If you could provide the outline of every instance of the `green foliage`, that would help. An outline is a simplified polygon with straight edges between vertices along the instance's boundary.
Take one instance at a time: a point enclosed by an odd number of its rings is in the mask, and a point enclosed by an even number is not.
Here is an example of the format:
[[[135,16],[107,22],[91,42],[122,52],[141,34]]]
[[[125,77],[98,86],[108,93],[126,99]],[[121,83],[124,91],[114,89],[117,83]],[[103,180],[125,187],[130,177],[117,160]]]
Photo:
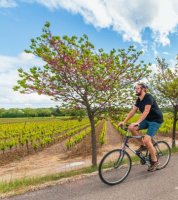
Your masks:
[[[165,59],[163,59],[157,58],[157,63],[158,73],[155,73],[151,82],[152,84],[152,86],[155,90],[157,94],[158,99],[163,100],[164,104],[167,103],[167,105],[172,105],[173,121],[172,127],[173,125],[172,138],[172,147],[175,147],[176,129],[178,118],[178,56],[177,56],[175,68],[171,68],[166,62]]]
[[[102,130],[99,137],[99,142],[102,146],[105,142],[105,141],[106,137],[105,139],[107,127],[106,124],[106,120],[104,120],[104,122]]]
[[[157,58],[157,65],[158,73],[155,73],[152,78],[152,81],[150,81],[153,89],[154,89],[159,99],[163,99],[167,100],[167,104],[169,105],[170,104],[174,106],[178,105],[178,63],[177,63],[174,68],[169,66],[164,59]],[[178,62],[178,58],[177,61]]]
[[[24,123],[21,119],[18,123],[16,120],[16,123],[8,121],[5,123],[0,124],[0,150],[4,152],[6,150],[14,148],[20,148],[24,147],[25,144],[27,148],[27,152],[29,147],[33,148],[35,151],[41,148],[45,147],[54,142],[62,140],[76,134],[84,129],[88,128],[89,124],[89,120],[85,117],[82,121],[78,121],[78,119],[73,120],[69,119],[68,120],[56,119],[34,120],[29,121]]]
[[[91,111],[95,113],[108,105],[124,103],[120,100],[126,99],[124,95],[131,84],[147,76],[149,72],[148,67],[143,61],[138,62],[138,59],[142,52],[137,52],[134,46],[130,46],[127,50],[123,49],[113,50],[106,54],[102,48],[96,51],[94,45],[89,40],[88,36],[85,34],[79,38],[75,36],[69,37],[65,35],[63,37],[52,35],[49,21],[44,26],[42,35],[31,40],[30,50],[26,50],[27,53],[31,53],[41,58],[46,63],[43,68],[37,67],[32,67],[29,72],[25,72],[22,68],[18,70],[20,79],[14,89],[20,91],[22,93],[27,93],[36,92],[39,94],[45,94],[51,96],[56,100],[60,101],[66,105],[70,105],[82,107],[89,105]]]
[[[0,117],[3,118],[17,118],[22,117],[20,118],[31,117],[44,117],[61,116],[75,116],[80,118],[78,119],[82,119],[82,117],[86,116],[86,114],[85,110],[81,109],[71,108],[64,108],[66,109],[57,106],[56,108],[26,108],[22,109],[16,108],[4,109],[0,109]]]
[[[75,145],[81,141],[88,135],[91,133],[91,127],[89,127],[85,129],[80,132],[72,137],[69,138],[65,144],[66,148],[69,149],[73,147]],[[96,126],[101,122],[99,121],[97,122],[96,122],[95,126]]]

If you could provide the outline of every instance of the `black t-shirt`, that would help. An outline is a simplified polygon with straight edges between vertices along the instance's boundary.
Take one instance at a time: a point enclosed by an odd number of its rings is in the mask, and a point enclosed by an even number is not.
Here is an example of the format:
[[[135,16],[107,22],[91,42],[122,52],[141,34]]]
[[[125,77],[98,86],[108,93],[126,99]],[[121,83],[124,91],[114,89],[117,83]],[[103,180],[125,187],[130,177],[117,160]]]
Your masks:
[[[139,108],[140,112],[144,112],[146,104],[147,105],[151,105],[151,108],[149,113],[145,119],[149,121],[157,122],[158,123],[162,123],[163,121],[163,117],[162,113],[153,97],[151,94],[146,93],[143,99],[141,100],[138,98],[136,101],[135,106]]]

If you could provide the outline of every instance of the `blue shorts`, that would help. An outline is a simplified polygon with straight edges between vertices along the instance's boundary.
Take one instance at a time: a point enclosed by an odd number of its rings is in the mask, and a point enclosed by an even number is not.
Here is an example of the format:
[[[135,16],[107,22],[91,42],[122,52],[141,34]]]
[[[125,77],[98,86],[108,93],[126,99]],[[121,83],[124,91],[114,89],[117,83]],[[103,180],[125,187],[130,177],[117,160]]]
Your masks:
[[[161,123],[153,122],[147,120],[143,120],[139,125],[139,130],[147,129],[147,133],[145,133],[151,137],[153,137],[156,133],[160,127],[161,125]]]

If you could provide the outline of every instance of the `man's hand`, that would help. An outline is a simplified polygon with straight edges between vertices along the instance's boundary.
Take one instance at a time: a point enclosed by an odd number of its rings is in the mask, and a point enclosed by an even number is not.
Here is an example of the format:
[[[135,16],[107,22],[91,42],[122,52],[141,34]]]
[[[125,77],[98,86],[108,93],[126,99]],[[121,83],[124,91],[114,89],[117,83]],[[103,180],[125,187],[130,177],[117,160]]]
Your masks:
[[[126,122],[120,122],[118,125],[119,127],[123,127],[125,123]]]

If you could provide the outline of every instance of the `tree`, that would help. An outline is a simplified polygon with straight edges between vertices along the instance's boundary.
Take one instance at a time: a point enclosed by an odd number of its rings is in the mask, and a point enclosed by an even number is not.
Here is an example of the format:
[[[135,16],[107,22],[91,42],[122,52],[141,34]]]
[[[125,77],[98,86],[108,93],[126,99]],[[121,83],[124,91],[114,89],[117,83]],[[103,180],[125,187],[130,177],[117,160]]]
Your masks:
[[[30,117],[37,117],[38,115],[37,110],[35,109],[29,108],[25,108],[23,109],[25,116]]]
[[[157,63],[158,73],[155,73],[153,76],[152,80],[153,88],[157,91],[158,91],[157,97],[159,97],[163,103],[166,103],[167,101],[167,105],[171,104],[172,105],[173,121],[172,142],[172,147],[175,147],[176,129],[176,124],[178,120],[178,62],[176,63],[175,68],[170,68],[168,64],[166,63],[165,59],[157,58]],[[176,60],[177,62],[178,60],[178,56]]]
[[[125,98],[123,92],[128,86],[144,77],[148,74],[147,65],[142,61],[138,62],[138,58],[142,52],[136,52],[133,46],[129,47],[127,51],[123,49],[116,50],[114,49],[108,53],[105,53],[103,49],[100,49],[96,52],[93,44],[90,43],[86,34],[79,38],[73,35],[70,39],[68,36],[61,37],[57,36],[53,36],[50,30],[50,25],[47,21],[43,29],[43,32],[41,36],[31,40],[30,50],[26,51],[27,53],[31,53],[43,59],[46,63],[43,68],[35,67],[31,68],[30,72],[26,72],[22,69],[18,69],[21,80],[18,81],[18,85],[14,87],[14,90],[18,90],[22,93],[29,93],[36,92],[39,94],[45,94],[51,96],[56,101],[58,101],[68,106],[79,108],[85,108],[90,121],[91,127],[92,160],[92,165],[97,165],[97,155],[95,130],[94,117],[102,111],[107,106],[119,101],[121,98]]]
[[[9,118],[20,117],[24,117],[24,114],[22,110],[17,108],[12,108],[5,110],[4,108],[4,110],[0,116],[0,117]]]

